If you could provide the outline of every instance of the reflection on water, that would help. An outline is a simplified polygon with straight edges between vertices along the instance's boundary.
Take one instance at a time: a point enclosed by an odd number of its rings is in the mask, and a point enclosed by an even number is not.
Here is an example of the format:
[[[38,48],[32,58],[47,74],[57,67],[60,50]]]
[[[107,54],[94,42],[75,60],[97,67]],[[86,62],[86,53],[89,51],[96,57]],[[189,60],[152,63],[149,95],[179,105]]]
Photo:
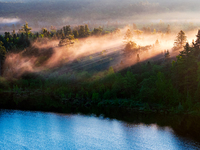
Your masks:
[[[138,150],[145,149],[160,149],[174,150],[181,149],[200,149],[200,144],[196,142],[190,138],[177,135],[172,128],[168,127],[160,127],[155,124],[129,123],[128,122],[105,118],[101,116],[97,117],[93,116],[73,115],[50,113],[38,112],[22,111],[0,110],[0,149],[55,149],[107,149],[134,149]]]

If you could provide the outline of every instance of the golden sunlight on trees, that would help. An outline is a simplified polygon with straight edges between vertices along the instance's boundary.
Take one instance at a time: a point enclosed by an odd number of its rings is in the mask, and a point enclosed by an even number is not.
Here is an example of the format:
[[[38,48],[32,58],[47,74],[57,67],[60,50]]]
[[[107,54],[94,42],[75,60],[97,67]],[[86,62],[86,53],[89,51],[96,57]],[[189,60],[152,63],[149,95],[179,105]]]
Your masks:
[[[127,29],[124,39],[126,42],[127,43],[128,43],[132,40],[133,36],[132,31],[131,33],[130,29]]]
[[[185,44],[186,44],[187,38],[185,35],[185,33],[181,30],[178,34],[174,43],[174,50],[181,49],[182,49]]]
[[[27,41],[29,37],[29,34],[32,32],[29,32],[33,29],[32,28],[28,26],[28,22],[26,22],[26,24],[22,26],[22,29],[19,29],[19,33],[20,31],[23,35],[25,32],[26,38]]]
[[[120,36],[121,32],[122,31],[118,28],[117,27],[114,31],[114,32],[116,36]]]
[[[144,32],[140,30],[134,30],[134,32],[137,36],[138,40],[140,37],[140,35]]]
[[[31,32],[29,31],[33,29],[32,28],[28,26],[28,22],[26,22],[26,24],[22,26],[22,29],[19,29],[19,31],[27,34]]]
[[[43,33],[44,37],[47,37],[51,34],[50,33],[46,28],[42,28],[42,35]]]
[[[129,54],[133,52],[137,49],[137,45],[133,40],[132,42],[133,35],[130,29],[126,29],[128,30],[126,31],[124,39],[126,44],[124,51],[125,54]]]
[[[135,42],[131,41],[129,41],[126,45],[124,50],[125,54],[129,54],[127,53],[132,52],[136,49],[137,49],[137,44]]]

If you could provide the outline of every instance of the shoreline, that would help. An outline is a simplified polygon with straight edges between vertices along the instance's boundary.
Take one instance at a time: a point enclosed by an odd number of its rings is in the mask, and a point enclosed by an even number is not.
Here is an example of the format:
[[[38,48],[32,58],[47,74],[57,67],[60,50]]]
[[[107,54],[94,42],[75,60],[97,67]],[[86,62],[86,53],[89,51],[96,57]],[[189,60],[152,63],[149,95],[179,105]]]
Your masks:
[[[121,111],[131,114],[137,113],[138,114],[145,114],[168,115],[183,115],[196,116],[200,117],[200,114],[197,112],[189,112],[182,110],[182,111],[165,107],[159,104],[152,104],[139,101],[135,101],[130,99],[120,99],[100,100],[95,102],[88,98],[83,99],[75,98],[62,99],[55,95],[40,93],[41,94],[35,93],[30,93],[22,95],[18,93],[12,92],[0,92],[0,98],[1,96],[0,105],[0,109],[11,109],[15,110],[34,111],[54,112],[59,113],[84,113],[86,112],[91,114],[95,113],[102,114],[107,110],[116,111],[116,113],[120,112]]]

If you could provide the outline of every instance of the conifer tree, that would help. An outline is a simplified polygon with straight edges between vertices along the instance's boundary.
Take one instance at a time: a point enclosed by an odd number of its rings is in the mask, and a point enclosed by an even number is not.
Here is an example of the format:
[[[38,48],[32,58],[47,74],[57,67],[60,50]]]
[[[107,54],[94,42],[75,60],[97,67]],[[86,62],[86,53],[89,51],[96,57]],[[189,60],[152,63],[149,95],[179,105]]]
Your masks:
[[[87,38],[90,34],[90,31],[88,25],[86,23],[85,28],[85,35]]]
[[[75,38],[78,38],[79,36],[78,30],[74,29],[73,32]]]
[[[3,61],[5,58],[6,53],[6,49],[3,45],[3,43],[4,42],[0,41],[0,77],[2,74],[2,65]]]
[[[181,30],[178,34],[174,43],[174,49],[182,49],[183,47],[186,43],[187,38],[184,32]]]
[[[21,27],[23,28],[19,29],[20,32],[25,33],[26,37],[27,40],[28,38],[28,36],[30,32],[32,29],[32,28],[28,26],[28,22],[26,22],[26,24]]]
[[[200,55],[199,57],[200,53],[200,31],[199,29],[197,36],[196,34],[197,39],[196,39],[195,44],[193,40],[193,44],[194,50],[194,55],[197,56],[199,61],[200,61]]]
[[[78,32],[79,32],[79,36],[81,37],[85,37],[85,27],[82,25],[81,25]]]
[[[97,28],[94,28],[94,30],[92,32],[93,35],[97,35],[98,36],[102,34],[103,30],[103,28],[101,27]]]

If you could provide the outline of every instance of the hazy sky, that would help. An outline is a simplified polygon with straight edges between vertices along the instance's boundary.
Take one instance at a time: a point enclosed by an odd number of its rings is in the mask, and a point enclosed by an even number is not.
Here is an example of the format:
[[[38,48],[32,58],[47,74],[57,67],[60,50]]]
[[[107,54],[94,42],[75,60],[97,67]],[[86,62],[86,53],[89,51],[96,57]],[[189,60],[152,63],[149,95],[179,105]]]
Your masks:
[[[0,23],[5,23],[5,19],[7,19],[6,24],[10,18],[11,22],[13,18],[17,18],[17,21],[21,20],[22,22],[26,21],[37,24],[42,24],[43,22],[50,23],[55,23],[59,24],[66,23],[82,23],[86,21],[120,21],[141,22],[150,21],[155,22],[160,20],[172,22],[175,21],[186,21],[199,22],[199,7],[200,1],[194,0],[175,0],[149,0],[147,1],[135,0],[75,0],[0,0]]]

